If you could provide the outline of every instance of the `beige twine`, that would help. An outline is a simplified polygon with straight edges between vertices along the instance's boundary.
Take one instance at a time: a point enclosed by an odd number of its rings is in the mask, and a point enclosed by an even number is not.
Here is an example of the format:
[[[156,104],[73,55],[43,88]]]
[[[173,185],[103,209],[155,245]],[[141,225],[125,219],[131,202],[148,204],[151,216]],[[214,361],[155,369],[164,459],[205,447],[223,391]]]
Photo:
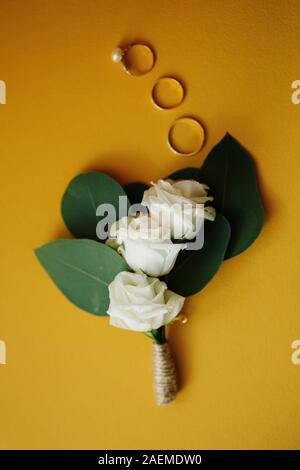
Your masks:
[[[178,389],[177,383],[176,370],[174,362],[172,358],[170,348],[167,342],[163,344],[153,344],[153,382],[156,401],[158,405],[164,405],[169,403],[175,399]]]

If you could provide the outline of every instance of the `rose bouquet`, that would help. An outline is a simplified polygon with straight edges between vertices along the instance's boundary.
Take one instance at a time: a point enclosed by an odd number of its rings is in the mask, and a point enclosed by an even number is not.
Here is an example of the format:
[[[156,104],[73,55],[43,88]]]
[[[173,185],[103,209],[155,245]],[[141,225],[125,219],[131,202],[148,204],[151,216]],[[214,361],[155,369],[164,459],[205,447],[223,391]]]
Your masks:
[[[166,326],[178,319],[185,320],[182,310],[185,298],[202,290],[216,273],[224,260],[237,255],[249,247],[259,234],[263,224],[264,213],[257,184],[253,162],[246,150],[231,135],[227,135],[213,148],[200,168],[184,168],[155,183],[131,183],[123,188],[108,175],[98,172],[80,174],[71,181],[62,198],[62,216],[69,230],[77,238],[60,240],[46,244],[35,251],[38,259],[62,293],[78,307],[90,313],[101,316],[109,316],[110,324],[116,327],[142,332],[153,341],[153,367],[154,387],[157,404],[170,403],[176,397],[177,387],[176,371],[166,336]]]

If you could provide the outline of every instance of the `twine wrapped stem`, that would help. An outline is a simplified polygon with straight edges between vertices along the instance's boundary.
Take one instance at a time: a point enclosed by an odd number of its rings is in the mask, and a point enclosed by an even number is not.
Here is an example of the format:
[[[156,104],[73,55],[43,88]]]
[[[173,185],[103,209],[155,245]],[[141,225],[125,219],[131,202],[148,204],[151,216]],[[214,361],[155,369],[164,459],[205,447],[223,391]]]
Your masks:
[[[164,405],[169,403],[175,399],[178,390],[177,379],[175,364],[172,357],[169,345],[165,338],[165,329],[163,326],[158,333],[159,334],[154,336],[153,347],[153,384],[157,405]]]

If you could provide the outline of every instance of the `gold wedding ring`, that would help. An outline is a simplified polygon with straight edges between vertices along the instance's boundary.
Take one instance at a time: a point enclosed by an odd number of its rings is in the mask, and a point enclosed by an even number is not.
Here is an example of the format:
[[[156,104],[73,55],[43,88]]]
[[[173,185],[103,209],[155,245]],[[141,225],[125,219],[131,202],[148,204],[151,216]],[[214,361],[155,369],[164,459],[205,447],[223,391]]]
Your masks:
[[[190,117],[181,117],[174,121],[169,130],[168,135],[168,144],[171,150],[177,155],[186,157],[193,156],[200,152],[204,144],[205,140],[205,133],[204,129],[202,125],[197,119]]]
[[[151,95],[152,101],[158,108],[167,110],[172,109],[180,105],[184,99],[185,95],[185,90],[183,84],[179,80],[174,77],[170,76],[165,76],[158,79],[153,86]]]

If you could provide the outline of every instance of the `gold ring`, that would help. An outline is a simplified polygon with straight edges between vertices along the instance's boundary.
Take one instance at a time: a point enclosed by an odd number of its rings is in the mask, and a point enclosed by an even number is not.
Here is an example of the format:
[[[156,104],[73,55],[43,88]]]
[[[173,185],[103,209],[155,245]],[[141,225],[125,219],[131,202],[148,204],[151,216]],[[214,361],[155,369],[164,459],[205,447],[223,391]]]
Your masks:
[[[149,45],[141,43],[135,43],[130,45],[123,49],[119,47],[115,49],[112,53],[112,58],[113,62],[117,63],[121,63],[124,69],[129,75],[134,76],[140,76],[150,72],[153,68],[156,60],[154,51]]]
[[[165,110],[175,108],[181,104],[185,97],[185,89],[182,83],[176,78],[172,76],[163,76],[156,81],[152,89],[151,98],[154,105],[161,109]]]
[[[168,135],[168,145],[172,152],[180,156],[188,157],[193,156],[200,152],[204,144],[205,140],[205,133],[204,129],[202,125],[197,119],[191,117],[185,116],[187,117],[181,117],[174,121],[169,130]]]

